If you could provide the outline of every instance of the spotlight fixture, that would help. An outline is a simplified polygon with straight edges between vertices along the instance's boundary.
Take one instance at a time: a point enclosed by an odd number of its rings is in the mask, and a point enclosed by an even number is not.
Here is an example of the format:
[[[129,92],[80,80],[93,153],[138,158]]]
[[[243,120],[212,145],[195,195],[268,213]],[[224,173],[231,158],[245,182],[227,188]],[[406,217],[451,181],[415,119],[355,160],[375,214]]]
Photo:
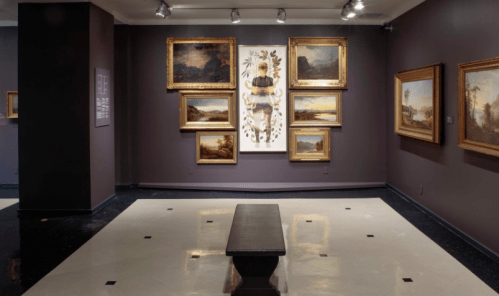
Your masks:
[[[355,10],[361,10],[365,7],[364,2],[363,0],[353,0],[352,3],[353,6]]]
[[[156,15],[161,17],[164,18],[165,18],[171,15],[171,12],[172,8],[168,6],[169,5],[162,0],[160,0],[160,5],[159,5],[157,10],[156,11]]]
[[[280,8],[278,11],[277,18],[277,22],[280,23],[285,23],[286,19],[286,13],[284,9]]]
[[[343,7],[341,13],[341,19],[344,20],[348,20],[354,18],[356,15],[355,11],[352,6],[351,1],[352,0],[349,0]]]
[[[232,23],[239,23],[241,21],[240,14],[238,10],[239,9],[232,9],[231,15],[231,19]]]
[[[341,13],[341,19],[345,21],[347,21],[350,19],[347,17],[347,13],[346,10],[343,9]]]

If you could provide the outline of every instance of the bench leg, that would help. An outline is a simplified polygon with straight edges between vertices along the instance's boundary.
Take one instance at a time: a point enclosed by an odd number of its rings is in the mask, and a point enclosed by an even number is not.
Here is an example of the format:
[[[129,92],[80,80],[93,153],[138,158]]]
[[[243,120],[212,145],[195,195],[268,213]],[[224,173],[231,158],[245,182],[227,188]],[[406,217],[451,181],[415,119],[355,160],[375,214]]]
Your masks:
[[[278,256],[233,256],[233,262],[236,269],[242,277],[242,281],[231,294],[233,296],[250,296],[254,295],[263,296],[280,296],[280,293],[275,286],[270,283],[270,278],[277,266],[279,260]]]

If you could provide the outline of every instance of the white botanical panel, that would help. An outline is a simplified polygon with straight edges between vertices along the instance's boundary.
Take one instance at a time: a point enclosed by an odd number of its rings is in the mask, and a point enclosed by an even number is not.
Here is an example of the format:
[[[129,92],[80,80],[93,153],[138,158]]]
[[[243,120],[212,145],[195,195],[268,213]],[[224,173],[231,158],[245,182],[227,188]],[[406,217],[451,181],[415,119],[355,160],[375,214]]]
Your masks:
[[[287,115],[286,83],[287,71],[287,46],[249,46],[239,45],[239,126],[240,152],[287,152],[287,127],[286,123]]]

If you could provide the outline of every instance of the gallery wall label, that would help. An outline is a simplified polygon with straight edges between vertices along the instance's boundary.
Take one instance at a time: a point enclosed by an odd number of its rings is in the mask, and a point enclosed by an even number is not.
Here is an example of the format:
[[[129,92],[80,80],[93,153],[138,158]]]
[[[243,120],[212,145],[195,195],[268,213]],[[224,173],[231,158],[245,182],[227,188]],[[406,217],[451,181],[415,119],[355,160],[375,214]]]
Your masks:
[[[110,83],[110,70],[95,68],[95,113],[96,127],[98,127],[110,125],[110,114],[111,110],[110,91],[111,84]]]

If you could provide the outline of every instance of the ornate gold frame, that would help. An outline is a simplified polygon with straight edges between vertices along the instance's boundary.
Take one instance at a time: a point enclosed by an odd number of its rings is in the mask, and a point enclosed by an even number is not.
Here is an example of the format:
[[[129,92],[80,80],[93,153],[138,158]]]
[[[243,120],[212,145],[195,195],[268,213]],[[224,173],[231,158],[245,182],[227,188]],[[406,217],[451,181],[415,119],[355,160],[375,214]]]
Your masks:
[[[289,37],[289,89],[347,89],[348,87],[347,79],[348,73],[348,43],[347,38],[343,37]],[[298,80],[297,55],[297,46],[339,46],[339,80]]]
[[[237,155],[238,151],[237,146],[238,140],[236,131],[220,131],[216,132],[208,131],[202,131],[200,132],[196,132],[196,160],[197,164],[237,164]],[[200,159],[200,137],[203,135],[231,135],[234,137],[233,142],[233,159],[211,159],[213,160],[207,159]]]
[[[401,72],[395,75],[395,133],[400,135],[417,139],[435,144],[440,145],[441,133],[441,119],[440,115],[441,111],[441,64],[435,64],[416,69]],[[432,79],[433,83],[433,126],[432,130],[427,130],[420,128],[407,126],[402,124],[402,83],[416,81],[425,80]]]
[[[342,91],[335,91],[321,92],[315,91],[305,92],[289,91],[289,120],[290,126],[303,126],[324,127],[328,126],[333,127],[342,127]],[[337,121],[335,122],[320,121],[314,120],[307,120],[295,121],[295,96],[312,96],[316,97],[331,96],[337,96]]]
[[[330,138],[331,128],[289,128],[289,161],[331,161],[330,148]],[[322,135],[324,138],[324,153],[317,153],[297,154],[297,135]]]
[[[230,90],[206,90],[202,91],[196,90],[181,90],[179,93],[179,122],[180,130],[235,130],[237,122],[236,99],[236,91]],[[228,121],[222,122],[189,122],[187,119],[187,99],[201,99],[220,98],[228,98]]]
[[[166,62],[167,70],[167,89],[236,89],[236,39],[232,36],[227,38],[167,38],[167,64]],[[174,44],[189,44],[202,43],[206,44],[208,43],[221,44],[226,43],[230,44],[230,83],[200,83],[196,82],[190,83],[175,83],[173,80],[173,75],[174,71],[173,66],[173,48]]]
[[[14,95],[18,95],[18,92],[16,91],[8,91],[7,94],[7,118],[18,118],[18,113],[14,113],[13,110],[13,99]]]
[[[499,69],[499,57],[496,58],[473,62],[458,64],[458,96],[459,100],[458,107],[458,147],[465,149],[474,151],[499,157],[499,145],[490,144],[466,139],[466,95],[465,91],[466,81],[466,72],[474,72],[490,70]]]

